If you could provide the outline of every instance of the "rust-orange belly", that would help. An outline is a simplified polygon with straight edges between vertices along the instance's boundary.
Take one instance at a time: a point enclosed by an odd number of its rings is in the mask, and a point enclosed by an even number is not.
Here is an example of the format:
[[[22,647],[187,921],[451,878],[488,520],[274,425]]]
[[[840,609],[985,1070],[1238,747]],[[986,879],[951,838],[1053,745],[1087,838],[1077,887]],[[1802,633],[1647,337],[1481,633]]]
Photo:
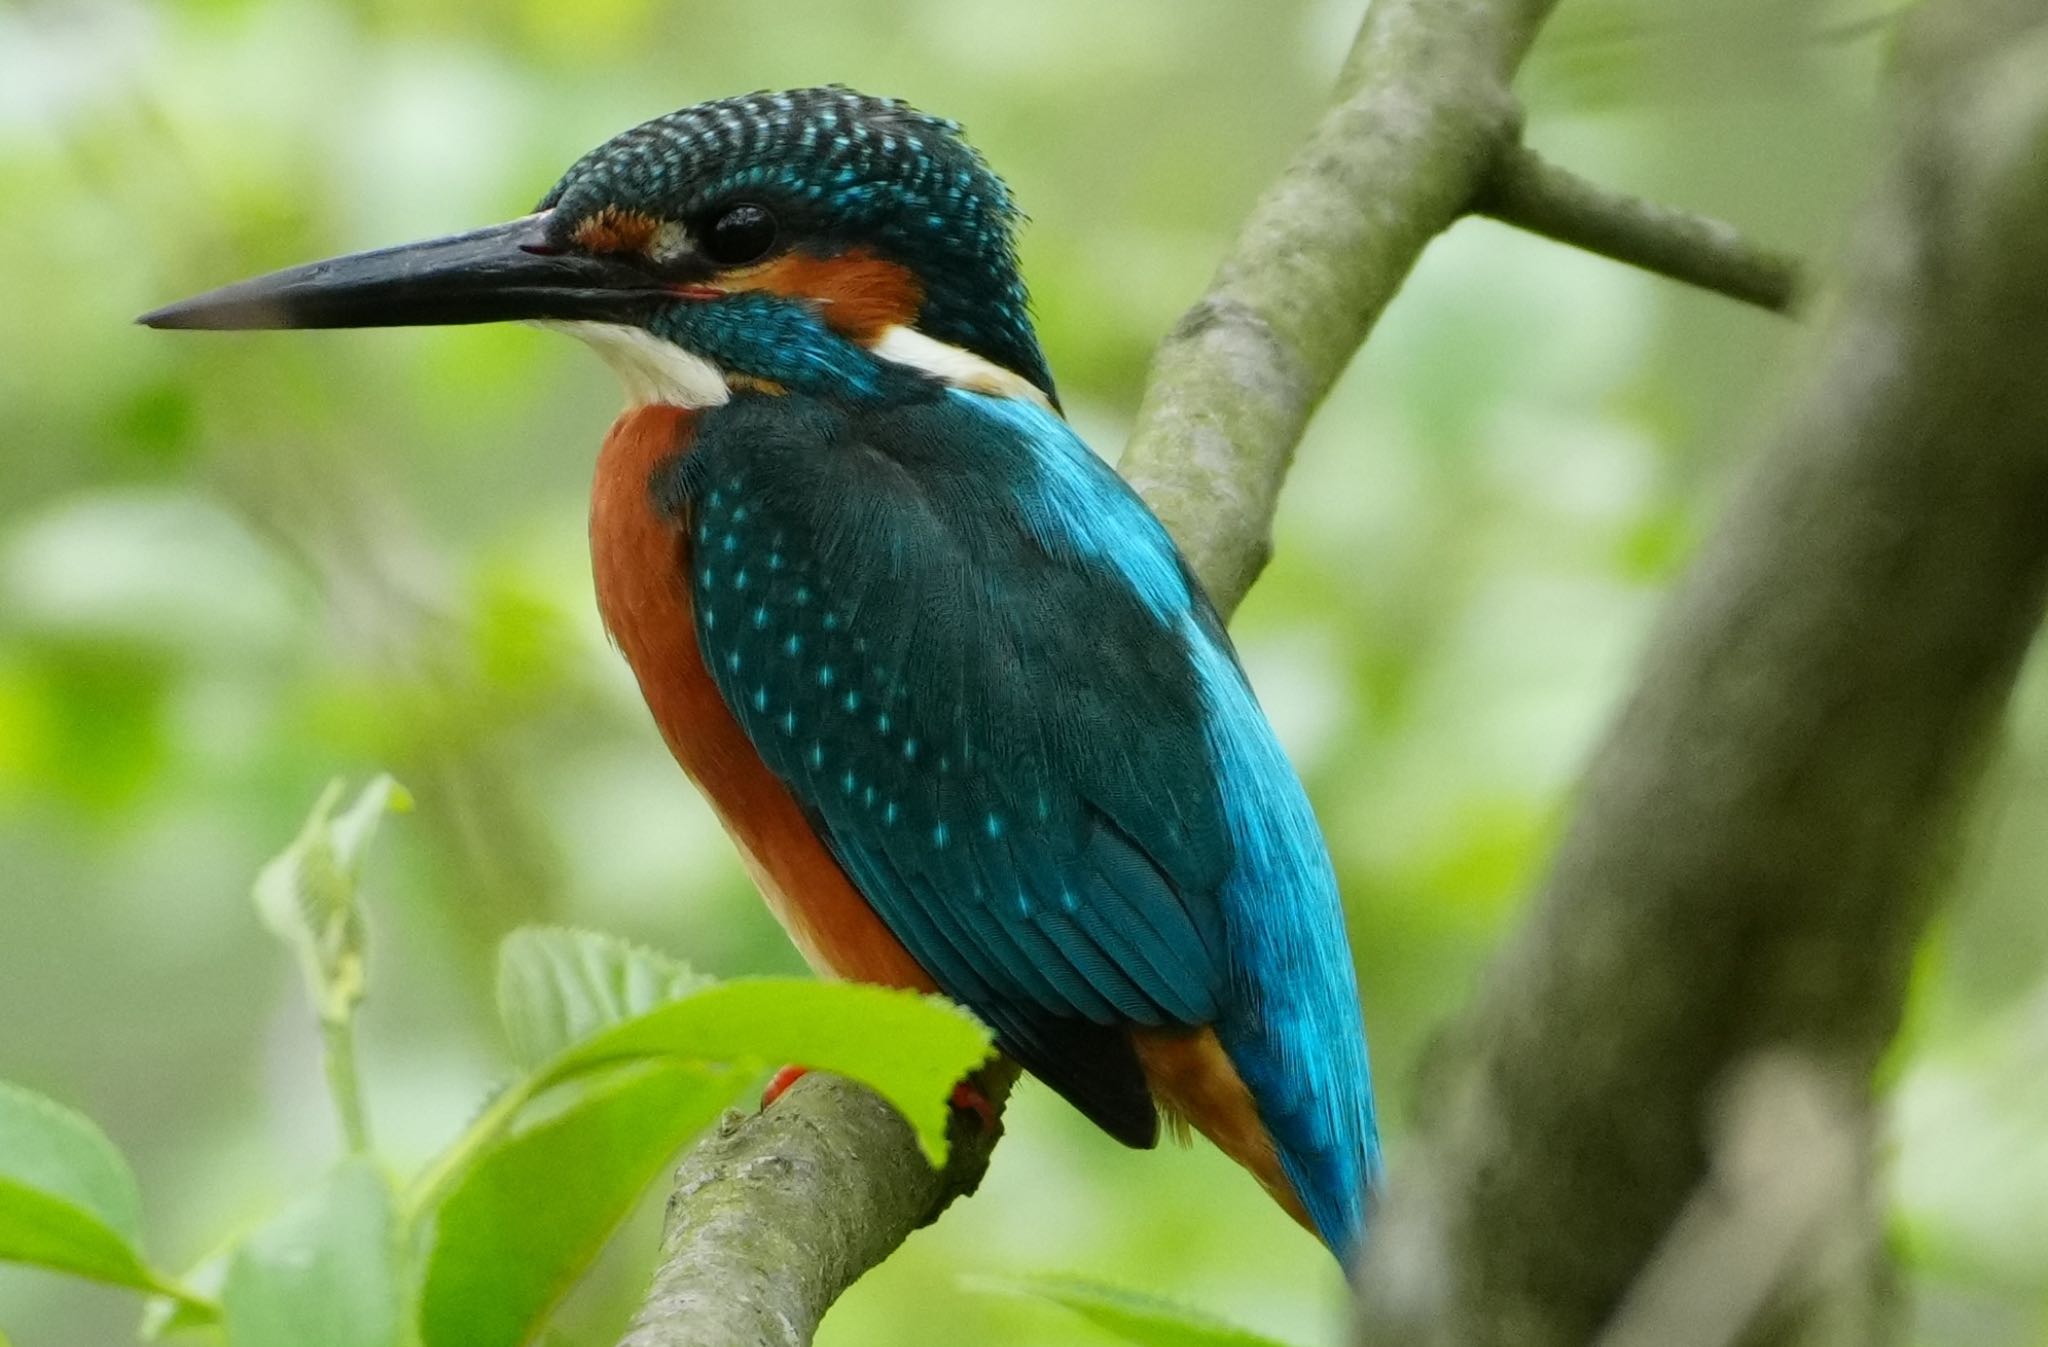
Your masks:
[[[700,657],[688,584],[689,534],[656,514],[647,489],[650,476],[663,461],[688,452],[694,435],[693,413],[679,407],[657,405],[628,409],[612,427],[598,459],[590,525],[598,606],[605,625],[625,655],[663,737],[683,768],[711,801],[768,903],[814,970],[850,979],[928,991],[937,987],[887,929],[826,849],[784,785],[771,774],[725,706]]]

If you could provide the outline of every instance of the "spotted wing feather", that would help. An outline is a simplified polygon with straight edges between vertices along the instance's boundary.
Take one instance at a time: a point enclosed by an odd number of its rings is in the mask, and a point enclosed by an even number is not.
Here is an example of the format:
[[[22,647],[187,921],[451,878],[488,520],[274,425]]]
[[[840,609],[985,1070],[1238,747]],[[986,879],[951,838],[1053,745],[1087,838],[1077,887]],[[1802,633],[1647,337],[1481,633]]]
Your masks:
[[[1156,1124],[1124,1026],[1210,1023],[1225,991],[1224,930],[1216,896],[1231,867],[1231,847],[1203,737],[1200,694],[1183,640],[1114,572],[1050,544],[1029,512],[1035,468],[1028,444],[950,397],[865,414],[786,396],[733,404],[706,421],[693,451],[660,492],[693,541],[692,587],[701,650],[723,697],[768,764],[814,817],[822,837],[888,926],[947,992],[983,1016],[1022,1062],[1123,1139],[1148,1145]]]

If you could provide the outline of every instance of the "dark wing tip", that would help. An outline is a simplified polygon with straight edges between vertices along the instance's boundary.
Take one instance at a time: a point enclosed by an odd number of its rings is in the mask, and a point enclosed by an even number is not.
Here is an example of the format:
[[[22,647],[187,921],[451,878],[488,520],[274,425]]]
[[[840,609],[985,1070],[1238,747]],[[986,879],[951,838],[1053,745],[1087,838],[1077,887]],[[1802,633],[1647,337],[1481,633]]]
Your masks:
[[[1152,1149],[1157,1145],[1160,1129],[1158,1111],[1127,1028],[1075,1019],[1035,1018],[1015,1026],[1015,1032],[998,1034],[999,1045],[1109,1136],[1132,1149]]]
[[[1149,1150],[1156,1148],[1160,1134],[1160,1121],[1156,1107],[1148,1096],[1142,1103],[1119,1102],[1113,1112],[1093,1107],[1084,1107],[1075,1101],[1081,1112],[1113,1139],[1132,1149]]]

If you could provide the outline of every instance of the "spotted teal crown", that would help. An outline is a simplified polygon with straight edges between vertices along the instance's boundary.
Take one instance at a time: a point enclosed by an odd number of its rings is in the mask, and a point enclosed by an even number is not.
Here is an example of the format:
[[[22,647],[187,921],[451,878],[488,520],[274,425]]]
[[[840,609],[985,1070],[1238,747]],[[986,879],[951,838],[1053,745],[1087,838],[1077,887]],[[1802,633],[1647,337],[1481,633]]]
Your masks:
[[[758,92],[689,106],[621,133],[579,159],[539,204],[555,212],[551,233],[566,240],[580,221],[609,207],[685,222],[704,220],[739,202],[755,202],[771,210],[784,228],[816,248],[868,248],[911,269],[922,284],[925,298],[916,325],[923,334],[974,352],[1052,392],[1052,382],[1028,315],[1028,294],[1017,265],[1013,235],[1020,215],[1005,184],[962,137],[959,123],[926,114],[898,101],[831,86],[782,92]]]

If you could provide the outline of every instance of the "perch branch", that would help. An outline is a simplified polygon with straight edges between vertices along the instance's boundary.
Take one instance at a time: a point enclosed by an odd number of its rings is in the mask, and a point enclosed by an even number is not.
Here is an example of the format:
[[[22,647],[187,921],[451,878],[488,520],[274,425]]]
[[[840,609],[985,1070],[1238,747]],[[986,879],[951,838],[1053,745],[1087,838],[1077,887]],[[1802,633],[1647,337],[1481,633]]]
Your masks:
[[[907,1123],[878,1096],[851,1082],[814,1071],[800,1079],[770,1108],[752,1116],[733,1113],[686,1155],[675,1178],[656,1276],[623,1347],[804,1347],[839,1294],[952,1202],[978,1185],[1000,1132],[962,1114],[954,1118],[947,1166],[937,1172],[926,1162]],[[1016,1076],[1013,1068],[1000,1068],[981,1077],[981,1089],[999,1108]]]
[[[1951,822],[1976,778],[2048,593],[2048,158],[2048,20],[2033,0],[1945,0],[1919,15],[1908,50],[1896,152],[1858,237],[1841,301],[1810,382],[1668,605],[1633,693],[1594,760],[1547,883],[1423,1081],[1419,1147],[1405,1154],[1362,1287],[1363,1343],[1546,1346],[1595,1340],[1706,1172],[1708,1105],[1742,1063],[1765,1051],[1791,1051],[1855,1084],[1858,1119],[1868,1129],[1872,1071],[1899,1023],[1915,943],[1928,921]],[[1749,1324],[1743,1342],[1883,1341],[1882,1331],[1842,1328],[1841,1303],[1882,1304],[1886,1274],[1870,1240],[1870,1255]],[[1813,1327],[1834,1314],[1834,1337]]]

